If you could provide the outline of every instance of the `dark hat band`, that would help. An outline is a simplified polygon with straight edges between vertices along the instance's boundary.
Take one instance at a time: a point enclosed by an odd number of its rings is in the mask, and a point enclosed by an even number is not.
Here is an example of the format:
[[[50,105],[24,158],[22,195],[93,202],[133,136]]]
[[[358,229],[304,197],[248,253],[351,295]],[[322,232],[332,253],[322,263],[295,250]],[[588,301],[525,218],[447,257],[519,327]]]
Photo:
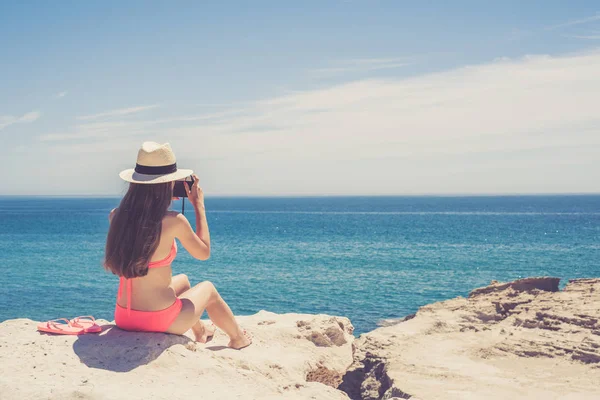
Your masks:
[[[141,165],[136,163],[135,172],[140,174],[151,175],[163,175],[173,173],[177,171],[177,167],[176,163],[170,165],[162,166],[147,166]]]

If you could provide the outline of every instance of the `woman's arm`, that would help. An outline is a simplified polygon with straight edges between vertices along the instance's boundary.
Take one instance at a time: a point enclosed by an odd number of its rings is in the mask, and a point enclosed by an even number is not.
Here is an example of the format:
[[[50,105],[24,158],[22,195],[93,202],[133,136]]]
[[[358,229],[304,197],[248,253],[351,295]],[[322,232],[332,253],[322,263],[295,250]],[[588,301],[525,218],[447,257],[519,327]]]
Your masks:
[[[205,211],[204,200],[204,196],[202,190],[198,184],[198,177],[194,174],[194,183],[190,189],[186,182],[184,183],[188,196],[189,201],[191,202],[194,208],[196,217],[196,232],[194,232],[186,217],[181,214],[177,214],[177,225],[175,235],[186,249],[193,257],[204,261],[210,257],[210,235]]]
[[[208,224],[204,205],[203,202],[201,206],[194,206],[196,219],[196,234],[201,241],[205,244],[210,253],[210,236]]]

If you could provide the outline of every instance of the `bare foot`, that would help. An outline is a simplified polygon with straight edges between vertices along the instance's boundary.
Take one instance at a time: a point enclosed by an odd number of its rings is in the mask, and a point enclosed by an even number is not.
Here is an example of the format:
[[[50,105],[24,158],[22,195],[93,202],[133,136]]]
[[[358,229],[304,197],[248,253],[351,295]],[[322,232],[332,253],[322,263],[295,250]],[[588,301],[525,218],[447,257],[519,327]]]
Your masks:
[[[194,333],[196,341],[202,343],[206,343],[212,339],[216,330],[216,326],[212,323],[204,323],[203,321],[199,321],[192,329]]]
[[[228,347],[238,350],[240,350],[244,348],[249,346],[252,342],[252,338],[250,334],[246,331],[244,330],[242,336],[241,334],[238,338],[232,339],[231,339],[228,345]]]

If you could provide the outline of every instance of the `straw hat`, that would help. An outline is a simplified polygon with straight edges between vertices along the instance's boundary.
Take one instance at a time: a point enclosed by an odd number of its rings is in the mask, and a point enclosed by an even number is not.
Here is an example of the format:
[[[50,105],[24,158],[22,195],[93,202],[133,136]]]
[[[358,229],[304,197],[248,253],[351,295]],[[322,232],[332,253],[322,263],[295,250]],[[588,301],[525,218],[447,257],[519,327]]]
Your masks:
[[[144,142],[138,152],[137,160],[135,168],[122,171],[119,175],[122,179],[128,182],[142,184],[152,184],[169,182],[182,179],[190,175],[194,172],[189,169],[178,169],[176,163],[176,159],[169,143],[161,144],[154,142]]]

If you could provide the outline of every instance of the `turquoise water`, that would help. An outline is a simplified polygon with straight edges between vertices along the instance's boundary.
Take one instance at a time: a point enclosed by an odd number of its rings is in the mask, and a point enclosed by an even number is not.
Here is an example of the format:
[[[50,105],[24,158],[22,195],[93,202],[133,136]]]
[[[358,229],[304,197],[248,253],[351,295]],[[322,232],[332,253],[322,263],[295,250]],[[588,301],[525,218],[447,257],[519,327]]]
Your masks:
[[[511,197],[359,197],[287,198],[208,198],[206,203],[212,242],[212,256],[208,262],[195,261],[182,249],[173,265],[174,273],[186,273],[193,283],[208,280],[212,281],[237,314],[250,314],[262,309],[278,312],[322,313],[349,316],[359,333],[374,329],[380,319],[401,317],[428,303],[462,295],[493,280],[510,280],[533,275],[554,275],[565,279],[600,276],[600,196],[517,196]],[[120,202],[118,198],[30,198],[0,197],[0,253],[3,259],[3,271],[0,275],[0,320],[23,317],[39,320],[89,314],[111,320],[118,282],[116,277],[104,271],[101,264],[108,223],[107,213]],[[192,222],[193,214],[186,212]]]

